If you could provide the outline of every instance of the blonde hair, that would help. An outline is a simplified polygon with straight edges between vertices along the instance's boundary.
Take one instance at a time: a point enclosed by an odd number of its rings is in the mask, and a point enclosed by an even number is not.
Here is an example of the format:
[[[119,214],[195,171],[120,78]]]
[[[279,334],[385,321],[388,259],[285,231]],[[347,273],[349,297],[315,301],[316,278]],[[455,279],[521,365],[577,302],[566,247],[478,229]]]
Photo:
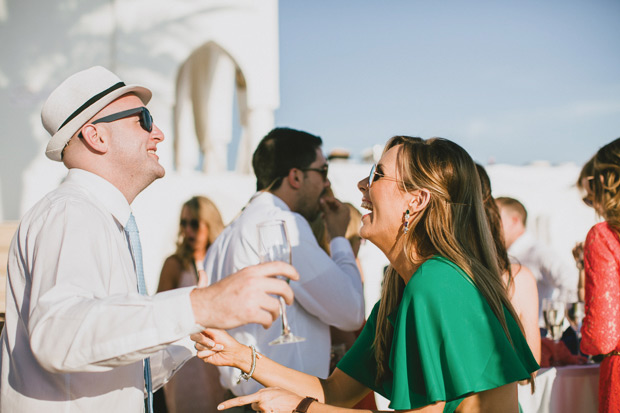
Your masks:
[[[588,160],[583,166],[581,170],[577,180],[576,183],[577,188],[581,190],[586,190],[583,186],[583,180],[588,178],[592,176],[594,171],[594,161],[595,157],[594,156]]]
[[[616,231],[620,233],[620,137],[600,149],[594,157],[593,170],[592,174],[594,178],[591,182],[591,188],[593,195],[593,202],[598,206],[603,217]]]
[[[423,211],[418,214],[410,224],[410,231],[405,236],[405,252],[412,264],[419,265],[436,254],[445,257],[460,267],[473,281],[500,322],[508,338],[512,342],[503,309],[507,309],[518,324],[519,319],[507,295],[498,266],[497,255],[482,200],[479,178],[473,161],[466,151],[453,142],[438,137],[426,140],[404,136],[395,136],[385,146],[384,152],[396,146],[400,147],[397,157],[397,165],[402,191],[409,191],[424,188],[430,192],[430,201]],[[404,288],[403,280],[390,264],[386,272],[378,313],[376,334],[374,344],[377,367],[377,381],[381,381],[389,372],[389,353],[394,329],[386,317],[396,309],[401,300]]]
[[[219,210],[211,200],[203,196],[194,196],[183,204],[182,209],[187,207],[193,218],[205,223],[208,229],[208,240],[206,248],[207,250],[223,230],[224,226]],[[175,254],[181,261],[183,268],[188,269],[192,267],[194,258],[194,252],[191,246],[186,243],[183,234],[183,228],[179,225],[177,244],[177,248]]]

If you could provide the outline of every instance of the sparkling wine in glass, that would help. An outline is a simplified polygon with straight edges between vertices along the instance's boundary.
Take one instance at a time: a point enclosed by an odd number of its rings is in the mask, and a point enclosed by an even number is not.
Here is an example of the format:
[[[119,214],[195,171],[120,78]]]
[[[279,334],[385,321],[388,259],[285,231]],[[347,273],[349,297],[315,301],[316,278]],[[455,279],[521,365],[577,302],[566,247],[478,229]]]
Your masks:
[[[287,234],[286,223],[282,220],[273,220],[258,224],[259,255],[261,263],[276,261],[282,261],[291,264],[291,249]],[[273,345],[301,342],[306,339],[294,335],[291,330],[286,313],[286,305],[283,298],[279,297],[280,303],[281,325],[281,335],[268,344]],[[280,277],[288,282],[290,280],[285,277]]]
[[[552,339],[557,342],[562,338],[562,325],[564,321],[565,313],[565,303],[559,300],[547,299],[543,299],[543,313],[546,326],[551,335]]]

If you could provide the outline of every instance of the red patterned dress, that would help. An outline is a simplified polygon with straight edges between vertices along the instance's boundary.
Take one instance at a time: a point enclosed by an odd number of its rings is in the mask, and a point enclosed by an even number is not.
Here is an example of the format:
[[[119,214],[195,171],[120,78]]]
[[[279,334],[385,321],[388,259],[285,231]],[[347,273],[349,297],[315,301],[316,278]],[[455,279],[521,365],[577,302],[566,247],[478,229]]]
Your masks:
[[[620,239],[617,232],[606,222],[602,222],[592,227],[587,236],[584,251],[584,256],[586,276],[585,295],[585,306],[586,314],[583,322],[581,348],[584,353],[592,355],[604,354],[608,356],[601,362],[599,384],[599,412],[620,412]]]

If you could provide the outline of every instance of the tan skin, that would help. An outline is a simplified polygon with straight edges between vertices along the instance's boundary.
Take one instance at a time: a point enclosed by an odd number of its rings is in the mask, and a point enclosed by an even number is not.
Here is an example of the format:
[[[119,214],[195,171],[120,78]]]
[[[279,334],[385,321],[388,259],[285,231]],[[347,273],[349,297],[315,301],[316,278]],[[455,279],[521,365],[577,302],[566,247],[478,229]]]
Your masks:
[[[143,102],[134,93],[122,96],[110,103],[80,128],[71,139],[63,153],[63,161],[67,168],[79,168],[97,175],[105,179],[117,188],[131,205],[137,195],[155,180],[164,176],[165,170],[159,163],[159,158],[156,153],[158,144],[165,140],[162,131],[154,124],[150,133],[140,126],[138,114],[109,123],[91,123],[107,115],[144,106]],[[280,262],[273,262],[246,268],[209,287],[193,289],[189,295],[196,324],[227,329],[250,323],[258,323],[267,328],[279,317],[279,301],[274,295],[282,296],[289,305],[293,300],[293,291],[285,281],[274,278],[273,275],[282,275],[293,280],[298,280],[299,276],[296,270],[290,265]],[[238,303],[235,307],[230,307],[229,302]],[[77,137],[80,131],[83,137]]]
[[[252,409],[272,413],[290,413],[305,396],[316,397],[319,402],[311,403],[308,413],[337,412],[346,412],[369,393],[370,389],[337,368],[327,379],[321,379],[283,366],[263,356],[257,360],[253,378],[267,387],[256,393],[228,400],[217,406],[220,410],[251,403]],[[362,206],[372,211],[362,217],[361,235],[375,244],[383,251],[406,284],[417,268],[406,256],[402,249],[403,214],[399,211],[410,210],[411,220],[429,204],[430,192],[424,188],[411,192],[404,192],[395,181],[388,178],[398,176],[396,161],[398,146],[386,151],[379,164],[386,178],[379,178],[368,190],[368,179],[361,180],[358,186],[363,195]],[[212,364],[233,366],[247,372],[251,369],[251,349],[237,342],[225,332],[218,330],[208,330],[200,334],[193,335],[199,357]],[[458,408],[457,412],[518,412],[516,382],[475,394],[466,398]],[[434,404],[407,411],[426,412],[442,412],[445,405],[444,400]]]
[[[202,262],[206,255],[209,233],[209,229],[206,223],[195,216],[187,206],[183,206],[181,213],[181,221],[185,223],[185,226],[181,227],[182,235],[184,242],[192,248],[194,252],[193,259],[198,262]],[[180,260],[174,256],[170,256],[165,261],[162,268],[159,281],[158,292],[174,289],[179,287],[179,282],[181,274],[185,271]],[[198,220],[198,229],[194,229],[189,223],[193,220]]]
[[[510,300],[520,320],[524,330],[526,340],[535,359],[539,364],[541,357],[541,342],[540,331],[538,325],[538,295],[536,279],[528,268],[517,264],[511,264],[512,276],[512,285],[509,292]],[[506,272],[503,276],[504,283],[508,283],[508,275]]]

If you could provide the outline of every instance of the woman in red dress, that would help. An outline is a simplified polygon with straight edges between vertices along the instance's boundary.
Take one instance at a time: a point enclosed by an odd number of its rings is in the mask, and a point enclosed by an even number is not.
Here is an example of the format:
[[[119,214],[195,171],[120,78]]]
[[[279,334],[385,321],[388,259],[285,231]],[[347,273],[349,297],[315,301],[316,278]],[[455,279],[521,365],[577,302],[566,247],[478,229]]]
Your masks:
[[[594,208],[606,220],[591,228],[587,236],[584,248],[585,276],[585,292],[586,314],[583,322],[581,348],[582,352],[592,355],[605,355],[600,367],[599,390],[599,412],[620,412],[620,228],[620,138],[601,148],[594,157],[593,175],[587,178]]]

